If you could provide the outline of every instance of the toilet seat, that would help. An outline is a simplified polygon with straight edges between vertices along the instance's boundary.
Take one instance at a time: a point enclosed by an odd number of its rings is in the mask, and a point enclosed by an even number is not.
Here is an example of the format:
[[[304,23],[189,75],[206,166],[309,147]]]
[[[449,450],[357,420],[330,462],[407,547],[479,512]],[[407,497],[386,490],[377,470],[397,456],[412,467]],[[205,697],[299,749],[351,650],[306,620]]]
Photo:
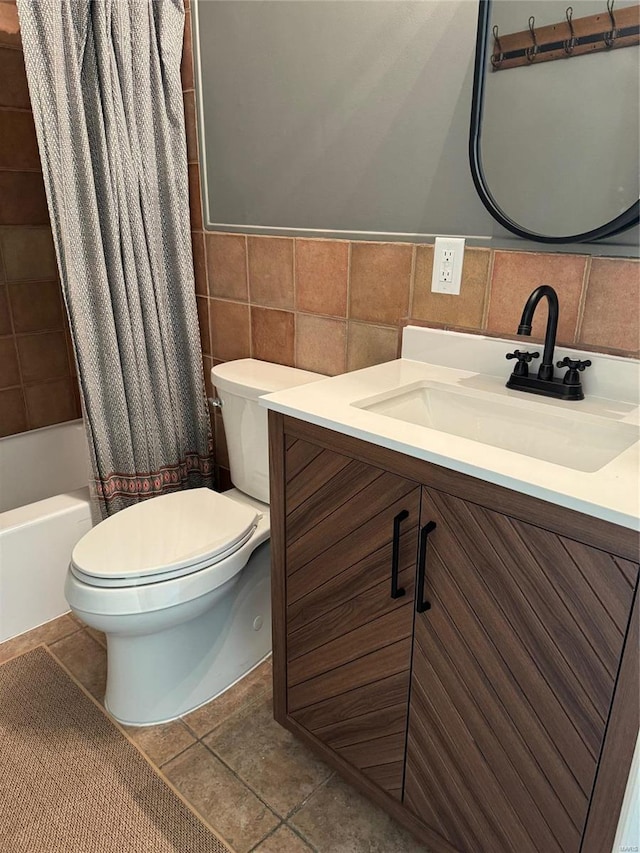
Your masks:
[[[155,584],[194,573],[223,561],[243,547],[254,534],[261,515],[256,509],[205,488],[170,493],[132,506],[103,521],[86,534],[73,550],[70,566],[71,573],[81,582],[94,587],[131,587]]]

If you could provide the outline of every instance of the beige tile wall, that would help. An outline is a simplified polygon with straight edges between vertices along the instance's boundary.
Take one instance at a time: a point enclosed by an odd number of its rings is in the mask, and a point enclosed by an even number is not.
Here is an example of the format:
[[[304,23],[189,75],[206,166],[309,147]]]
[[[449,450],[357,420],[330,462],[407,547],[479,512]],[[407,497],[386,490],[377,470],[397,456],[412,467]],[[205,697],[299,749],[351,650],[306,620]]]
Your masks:
[[[560,301],[559,344],[602,349],[631,358],[640,355],[639,326],[640,264],[634,260],[592,258],[588,256],[466,249],[460,297],[430,292],[433,248],[429,245],[340,241],[205,233],[204,238],[206,261],[198,287],[204,355],[217,361],[251,356],[333,375],[396,357],[402,326],[409,320],[481,333],[514,336],[527,295],[539,284],[549,283],[557,290]],[[546,309],[542,303],[534,322],[534,339],[544,337]]]
[[[205,372],[216,362],[249,356],[333,375],[395,358],[399,351],[401,329],[406,319],[475,332],[514,336],[525,300],[533,288],[543,283],[553,284],[560,298],[559,344],[596,348],[635,358],[640,354],[639,328],[640,262],[573,255],[495,251],[470,248],[466,249],[460,297],[430,293],[433,246],[266,237],[204,233],[206,262],[198,286]],[[543,338],[547,307],[542,304],[534,323],[534,340]],[[218,443],[223,442],[221,421],[213,419]],[[227,458],[218,453],[219,465]]]
[[[15,3],[4,0],[0,4],[0,436],[7,435],[80,417],[80,405],[73,357],[61,295],[22,51]]]

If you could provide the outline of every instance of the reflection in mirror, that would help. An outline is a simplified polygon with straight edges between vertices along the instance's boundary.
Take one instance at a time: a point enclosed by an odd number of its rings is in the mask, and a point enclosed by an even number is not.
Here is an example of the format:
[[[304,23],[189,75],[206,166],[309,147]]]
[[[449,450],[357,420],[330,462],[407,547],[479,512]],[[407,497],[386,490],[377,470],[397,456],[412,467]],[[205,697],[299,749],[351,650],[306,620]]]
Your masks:
[[[516,67],[493,68],[491,61],[496,45],[493,35],[521,33],[533,43],[546,26],[557,25],[558,39],[571,36],[567,15],[571,14],[576,34],[580,31],[579,19],[600,15],[603,32],[612,28],[604,0],[574,0],[571,13],[567,13],[567,0],[480,0],[480,12],[472,137],[472,168],[481,199],[498,220],[516,234],[545,242],[591,240],[618,232],[638,222],[640,121],[639,46],[604,49],[585,54],[568,52],[556,61],[540,61],[535,56]],[[615,9],[633,7],[640,12],[637,3],[619,0]],[[628,8],[627,17],[635,14]]]

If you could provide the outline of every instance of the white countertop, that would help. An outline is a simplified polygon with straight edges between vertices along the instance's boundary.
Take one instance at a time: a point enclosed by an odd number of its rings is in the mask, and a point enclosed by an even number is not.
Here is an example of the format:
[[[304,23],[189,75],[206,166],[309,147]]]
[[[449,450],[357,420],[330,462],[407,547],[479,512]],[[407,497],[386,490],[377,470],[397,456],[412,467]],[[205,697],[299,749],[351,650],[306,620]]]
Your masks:
[[[567,402],[505,388],[513,362],[505,362],[505,354],[514,349],[538,349],[542,347],[492,338],[408,326],[404,331],[402,359],[262,396],[260,403],[272,410],[376,444],[565,507],[636,530],[640,528],[640,444],[639,440],[596,471],[582,471],[528,455],[526,441],[518,452],[405,421],[357,406],[370,398],[383,398],[400,387],[424,384],[518,407],[522,412],[532,411],[538,419],[546,415],[561,427],[566,419],[568,437],[580,445],[578,422],[639,424],[640,364],[634,360],[556,348],[555,362],[568,354],[593,361],[582,376],[586,399],[579,402]]]

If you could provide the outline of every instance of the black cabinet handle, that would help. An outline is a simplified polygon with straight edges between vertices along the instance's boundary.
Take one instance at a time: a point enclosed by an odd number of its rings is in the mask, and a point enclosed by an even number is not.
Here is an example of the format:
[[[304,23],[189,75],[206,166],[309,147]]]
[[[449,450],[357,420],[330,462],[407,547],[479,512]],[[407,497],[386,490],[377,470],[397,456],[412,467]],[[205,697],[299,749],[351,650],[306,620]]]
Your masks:
[[[400,525],[402,521],[409,517],[409,513],[407,510],[403,510],[395,516],[393,523],[392,558],[391,581],[391,598],[396,599],[405,595],[405,588],[398,588],[399,558]]]
[[[430,521],[421,529],[419,550],[418,573],[418,581],[416,595],[416,610],[419,614],[431,608],[431,605],[429,601],[424,600],[424,590],[426,567],[427,539],[430,533],[435,530],[437,525],[434,521]]]

